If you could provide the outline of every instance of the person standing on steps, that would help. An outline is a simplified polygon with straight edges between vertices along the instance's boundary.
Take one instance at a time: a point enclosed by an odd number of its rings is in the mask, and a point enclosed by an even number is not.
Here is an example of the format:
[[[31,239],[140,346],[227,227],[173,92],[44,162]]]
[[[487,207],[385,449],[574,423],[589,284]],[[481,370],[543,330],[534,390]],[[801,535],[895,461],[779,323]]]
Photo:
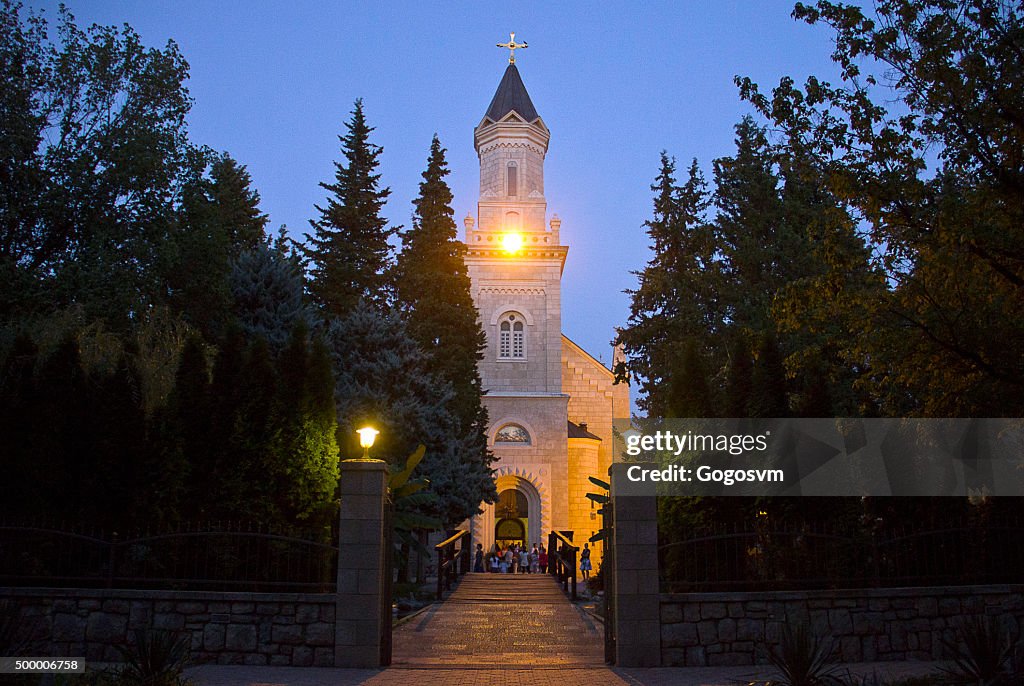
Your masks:
[[[473,572],[477,573],[484,573],[484,557],[482,544],[478,543],[476,547],[474,566]]]
[[[538,558],[539,568],[541,573],[548,573],[548,556],[545,548],[542,544],[539,551]]]
[[[590,572],[592,568],[591,561],[591,552],[589,548],[589,543],[585,543],[584,548],[580,554],[580,569],[585,583],[589,578]]]

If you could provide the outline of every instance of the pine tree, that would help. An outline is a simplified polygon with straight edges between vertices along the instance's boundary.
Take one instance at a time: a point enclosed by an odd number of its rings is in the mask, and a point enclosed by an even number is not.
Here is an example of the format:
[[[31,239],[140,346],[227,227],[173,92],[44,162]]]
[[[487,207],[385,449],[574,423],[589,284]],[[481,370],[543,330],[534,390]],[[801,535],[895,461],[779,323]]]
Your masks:
[[[426,354],[426,367],[429,372],[449,385],[454,394],[449,406],[457,421],[449,445],[459,444],[459,449],[449,456],[462,467],[467,483],[482,485],[476,502],[491,501],[495,494],[489,466],[493,458],[488,452],[486,439],[487,415],[481,400],[482,388],[477,366],[485,346],[485,338],[470,291],[470,281],[464,260],[465,246],[458,240],[452,207],[452,194],[445,180],[449,173],[443,148],[435,134],[432,141],[410,229],[402,233],[403,248],[398,258],[395,273],[397,303],[404,315],[408,332]]]
[[[380,187],[380,175],[377,171],[382,148],[369,142],[369,135],[374,129],[367,125],[363,110],[362,99],[357,99],[350,121],[346,123],[347,135],[339,137],[345,163],[336,162],[335,182],[319,184],[330,193],[325,206],[316,206],[320,218],[309,221],[314,233],[307,235],[307,243],[299,249],[311,266],[312,281],[309,286],[314,300],[329,316],[344,316],[355,308],[361,298],[382,307],[389,299],[388,286],[385,272],[390,263],[391,249],[387,239],[398,230],[389,226],[380,213],[391,190]]]

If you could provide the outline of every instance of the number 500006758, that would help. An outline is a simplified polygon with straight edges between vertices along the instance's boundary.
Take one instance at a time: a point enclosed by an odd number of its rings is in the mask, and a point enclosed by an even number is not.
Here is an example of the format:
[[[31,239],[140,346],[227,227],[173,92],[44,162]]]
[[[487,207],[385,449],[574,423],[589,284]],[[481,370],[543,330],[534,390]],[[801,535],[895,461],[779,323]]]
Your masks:
[[[85,658],[60,658],[38,657],[0,657],[0,674],[35,673],[83,673],[85,669]]]

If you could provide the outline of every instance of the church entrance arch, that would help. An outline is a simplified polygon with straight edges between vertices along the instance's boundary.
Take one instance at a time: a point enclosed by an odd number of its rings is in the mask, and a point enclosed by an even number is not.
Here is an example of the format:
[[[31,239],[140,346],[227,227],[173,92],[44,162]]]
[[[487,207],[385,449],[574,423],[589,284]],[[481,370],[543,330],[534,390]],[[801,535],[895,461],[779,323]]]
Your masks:
[[[498,502],[484,508],[484,512],[474,519],[474,537],[488,549],[492,548],[495,543],[502,544],[519,541],[528,546],[543,543],[544,527],[547,522],[542,507],[542,496],[537,486],[529,479],[517,474],[499,473],[495,479],[496,490],[500,493]],[[510,521],[519,523],[522,527],[521,537],[517,536],[518,530],[513,531]],[[499,532],[499,524],[504,525]]]

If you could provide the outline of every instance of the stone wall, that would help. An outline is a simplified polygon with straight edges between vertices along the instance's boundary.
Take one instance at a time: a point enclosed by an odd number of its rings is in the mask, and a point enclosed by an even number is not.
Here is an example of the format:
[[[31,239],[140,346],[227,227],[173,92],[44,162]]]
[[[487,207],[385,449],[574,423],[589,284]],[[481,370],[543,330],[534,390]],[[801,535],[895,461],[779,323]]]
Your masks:
[[[34,623],[42,626],[44,635],[51,643],[46,653],[51,655],[84,657],[90,661],[116,661],[120,658],[115,646],[126,644],[136,628],[177,629],[191,635],[192,660],[203,663],[311,666],[330,666],[334,665],[335,625],[335,594],[242,593],[87,589],[57,589],[1,588],[0,599],[19,603],[24,626]]]
[[[778,645],[785,623],[806,623],[815,634],[835,638],[837,656],[844,662],[902,660],[909,659],[932,660],[943,658],[942,640],[955,641],[955,627],[966,617],[983,614],[996,616],[1015,635],[1024,630],[1024,585],[878,589],[795,592],[662,594],[660,605],[662,666],[746,665],[766,662],[766,645]]]

